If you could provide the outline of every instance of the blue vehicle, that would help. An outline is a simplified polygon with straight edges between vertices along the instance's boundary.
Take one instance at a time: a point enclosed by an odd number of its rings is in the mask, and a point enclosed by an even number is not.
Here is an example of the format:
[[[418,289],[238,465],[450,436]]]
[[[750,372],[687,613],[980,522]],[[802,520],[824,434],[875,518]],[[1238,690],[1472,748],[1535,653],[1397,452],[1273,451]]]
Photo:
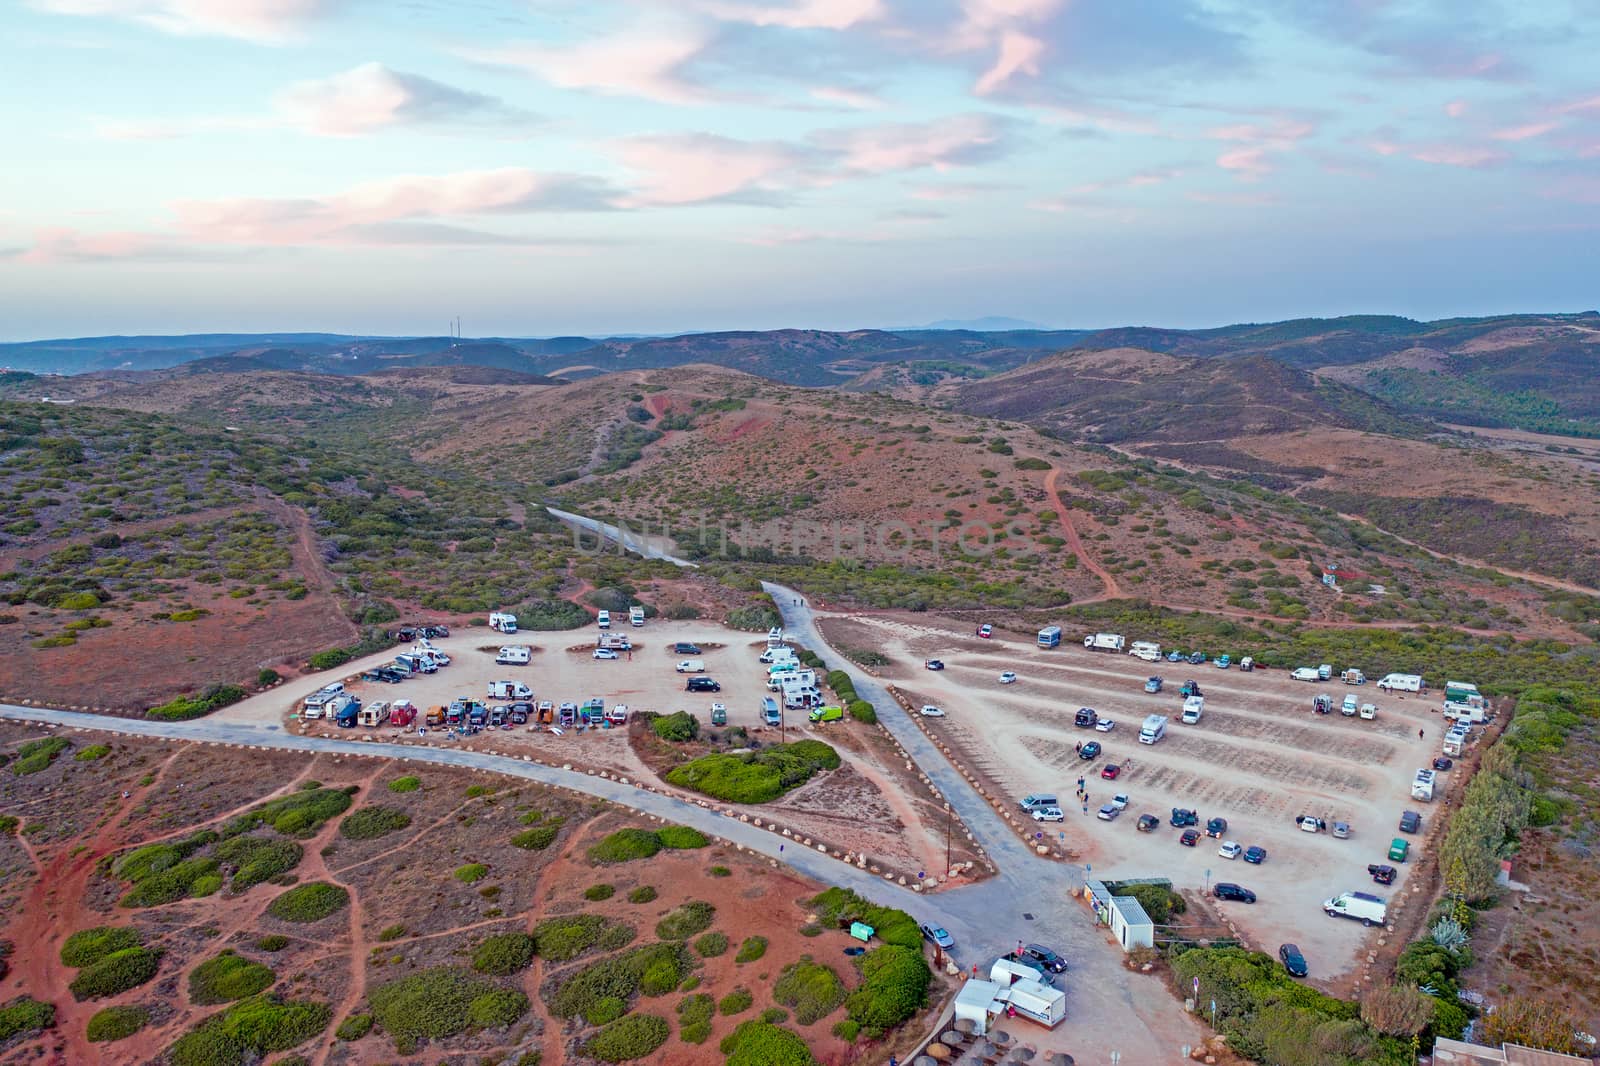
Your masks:
[[[1145,684],[1144,689],[1145,693],[1159,693],[1162,689],[1165,680],[1159,676],[1154,676],[1149,678]]]
[[[1227,654],[1222,654],[1215,662],[1215,666],[1219,669],[1228,670],[1232,663],[1231,657]]]
[[[1192,665],[1198,665],[1202,664],[1207,660],[1207,656],[1202,652],[1197,651],[1192,653],[1188,657],[1188,663]]]
[[[1168,662],[1176,663],[1184,661],[1184,655],[1179,651],[1173,649],[1166,657]]]

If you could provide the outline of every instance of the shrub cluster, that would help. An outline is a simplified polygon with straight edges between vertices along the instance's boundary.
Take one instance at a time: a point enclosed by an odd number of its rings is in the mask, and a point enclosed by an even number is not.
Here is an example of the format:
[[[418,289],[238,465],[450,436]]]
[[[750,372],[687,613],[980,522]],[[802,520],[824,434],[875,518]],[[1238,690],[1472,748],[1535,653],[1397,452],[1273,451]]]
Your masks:
[[[754,935],[744,939],[735,957],[735,963],[742,964],[757,961],[765,955],[769,943],[765,936]]]
[[[123,1039],[138,1032],[148,1024],[150,1016],[147,1008],[136,1006],[111,1006],[96,1012],[89,1020],[86,1027],[87,1039],[91,1042],[109,1042]]]
[[[657,715],[651,721],[651,727],[656,736],[665,741],[683,743],[695,740],[699,734],[699,719],[689,712],[680,710],[666,715]]]
[[[554,962],[568,961],[592,947],[598,946],[606,950],[614,950],[630,943],[636,934],[632,927],[622,923],[614,923],[598,915],[580,914],[548,919],[533,929],[534,950],[541,957]]]
[[[212,1005],[241,1000],[264,991],[274,983],[276,976],[272,969],[260,963],[239,956],[230,950],[224,950],[221,954],[202,963],[191,972],[189,978],[189,999],[199,1005]]]
[[[0,1043],[20,1034],[44,1031],[55,1024],[55,1007],[51,1004],[38,1001],[22,995],[0,1006]]]
[[[847,709],[852,718],[865,724],[877,724],[878,718],[875,709],[872,704],[867,701],[859,699],[855,699],[848,702]]]
[[[752,1020],[740,1024],[735,1030],[721,1041],[720,1049],[727,1056],[724,1066],[816,1066],[816,1061],[803,1039],[792,1031],[764,1021]]]
[[[840,764],[838,753],[824,742],[808,739],[785,745],[776,745],[758,752],[738,754],[712,753],[674,768],[665,776],[669,782],[727,802],[740,803],[761,803],[768,802],[805,783],[820,771],[836,769]]]
[[[715,1012],[715,1003],[713,997],[705,993],[695,993],[688,996],[679,1003],[676,1009],[679,1021],[679,1035],[685,1043],[701,1044],[711,1036],[711,1022]]]
[[[642,904],[654,901],[657,897],[657,892],[653,886],[644,885],[631,890],[627,897],[630,903]]]
[[[267,906],[267,914],[284,921],[299,923],[309,923],[322,920],[346,906],[349,901],[349,892],[344,887],[325,882],[309,882],[284,891]]]
[[[813,962],[809,956],[805,956],[785,967],[773,989],[773,1000],[794,1009],[796,1021],[802,1025],[810,1025],[836,1010],[845,1000],[847,991],[837,974],[831,967]]]
[[[653,1015],[643,1014],[623,1017],[606,1026],[582,1045],[581,1050],[585,1055],[605,1062],[616,1063],[642,1058],[652,1053],[666,1042],[672,1032],[666,1019]]]
[[[81,968],[101,960],[113,953],[142,945],[142,938],[135,928],[127,926],[101,926],[74,932],[64,941],[60,951],[60,959],[64,965],[75,968]]]
[[[885,944],[857,958],[863,978],[862,982],[846,999],[848,1014],[871,1039],[875,1039],[914,1016],[926,1004],[928,988],[932,975],[920,947],[910,948],[894,944]]]
[[[74,997],[80,1000],[116,995],[148,982],[156,975],[163,953],[159,950],[135,946],[114,951],[82,967],[68,987]]]
[[[703,935],[694,940],[693,946],[697,954],[704,958],[718,957],[726,953],[729,946],[729,940],[725,934],[718,932],[711,932]]]
[[[921,950],[922,936],[915,920],[905,912],[871,903],[848,889],[833,887],[811,899],[810,905],[822,920],[827,922],[860,921],[874,928],[877,939],[884,943]]]
[[[546,996],[550,1012],[559,1017],[573,1017],[579,1015],[587,1004],[600,997],[613,996],[628,1001],[637,993],[652,997],[674,991],[692,967],[692,959],[680,943],[657,943],[632,949],[619,955],[597,961],[561,983]]]
[[[359,1013],[348,1016],[336,1029],[336,1035],[341,1041],[352,1042],[362,1039],[371,1031],[374,1021],[370,1014]]]
[[[250,693],[240,685],[219,683],[210,686],[198,695],[180,696],[164,704],[147,709],[146,714],[148,718],[164,721],[182,721],[197,718],[244,699]]]
[[[397,793],[404,793],[417,791],[421,786],[420,778],[412,775],[406,775],[389,782],[387,788],[391,791]]]
[[[382,806],[368,806],[357,810],[346,816],[339,826],[341,836],[353,840],[368,840],[380,838],[408,827],[412,820],[409,814],[397,808]]]
[[[280,834],[304,839],[313,836],[328,821],[344,813],[352,803],[350,792],[342,789],[316,787],[301,790],[268,802],[230,820],[222,831],[224,836],[236,836],[261,825],[269,825]]]
[[[524,969],[530,964],[535,953],[536,941],[533,936],[519,931],[491,936],[482,941],[473,952],[471,965],[476,972],[494,976],[509,976]]]
[[[562,819],[554,819],[544,824],[535,826],[512,836],[510,843],[514,846],[524,850],[543,850],[549,847],[556,839],[562,823]]]
[[[10,766],[13,775],[21,776],[39,772],[47,768],[59,755],[71,746],[66,739],[58,737],[48,737],[42,739],[26,742],[19,747],[16,758]]]
[[[656,933],[662,940],[685,940],[709,928],[715,917],[716,908],[709,902],[694,900],[677,907],[662,918],[656,925]]]
[[[598,864],[612,864],[651,857],[663,849],[684,850],[707,846],[709,842],[705,836],[692,828],[673,825],[657,830],[626,828],[614,832],[590,847],[587,853],[590,860]]]
[[[234,892],[241,892],[255,885],[269,881],[288,872],[297,866],[303,856],[302,846],[292,841],[247,835],[226,840],[217,845],[213,853],[224,866],[233,869],[231,885]]]
[[[172,1066],[243,1066],[253,1055],[257,1059],[295,1047],[326,1029],[332,1018],[332,1009],[327,1004],[305,1000],[288,1000],[269,994],[242,1001],[209,1019],[174,1043],[168,1053]]]
[[[447,1038],[473,1027],[502,1027],[525,1014],[529,1003],[521,992],[509,989],[455,967],[444,966],[425,970],[379,986],[368,994],[373,1016],[394,1041],[400,1054],[412,1054],[421,1040]]]

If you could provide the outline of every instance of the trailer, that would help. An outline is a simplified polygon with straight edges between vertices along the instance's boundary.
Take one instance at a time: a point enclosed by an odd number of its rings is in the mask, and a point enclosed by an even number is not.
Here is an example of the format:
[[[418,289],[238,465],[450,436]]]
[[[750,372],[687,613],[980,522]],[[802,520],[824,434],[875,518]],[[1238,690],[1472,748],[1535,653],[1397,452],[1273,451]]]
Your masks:
[[[531,688],[523,682],[509,680],[489,681],[487,687],[487,697],[493,699],[521,700],[530,699],[533,694]]]
[[[1141,744],[1153,745],[1164,737],[1168,720],[1167,716],[1151,714],[1147,717],[1142,724],[1138,739]]]
[[[525,665],[529,663],[531,658],[531,647],[523,645],[509,645],[500,647],[495,661],[497,665]]]
[[[1021,979],[1001,991],[998,998],[1009,1005],[1019,1015],[1052,1029],[1061,1023],[1066,1018],[1066,997],[1064,992],[1030,979]]]
[[[1446,733],[1442,745],[1443,755],[1454,757],[1459,757],[1464,754],[1468,741],[1468,732],[1452,729]]]
[[[545,725],[554,724],[554,705],[552,701],[546,700],[538,702],[536,710],[536,719],[538,724]]]
[[[1418,693],[1426,687],[1421,675],[1409,674],[1389,673],[1377,682],[1379,689]]]
[[[360,704],[351,697],[348,702],[343,704],[333,715],[336,725],[341,728],[353,728],[358,725],[360,710]]]
[[[1435,781],[1434,771],[1427,769],[1419,769],[1414,779],[1411,791],[1412,797],[1420,801],[1430,802],[1433,798]]]
[[[1083,641],[1085,649],[1118,653],[1124,650],[1124,639],[1122,635],[1109,633],[1094,633],[1086,636]]]
[[[778,648],[784,646],[785,642],[784,633],[781,627],[775,626],[769,629],[767,636],[767,648]]]
[[[619,632],[603,632],[598,635],[597,644],[598,648],[622,651],[628,651],[632,649],[631,639],[628,634]]]
[[[1198,724],[1202,719],[1204,704],[1204,696],[1195,695],[1187,698],[1184,703],[1181,716],[1181,720],[1183,724],[1191,725]]]
[[[358,716],[358,722],[363,727],[379,727],[390,719],[390,703],[383,701],[376,701],[361,707]]]
[[[1365,684],[1367,680],[1363,672],[1357,669],[1346,669],[1341,674],[1341,679],[1345,685],[1357,686]]]

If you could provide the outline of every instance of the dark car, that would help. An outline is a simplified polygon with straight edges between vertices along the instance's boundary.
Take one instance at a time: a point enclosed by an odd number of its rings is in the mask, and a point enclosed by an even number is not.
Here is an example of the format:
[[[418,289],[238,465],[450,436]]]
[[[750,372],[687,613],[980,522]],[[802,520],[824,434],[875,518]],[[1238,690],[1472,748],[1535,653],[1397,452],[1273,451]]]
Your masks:
[[[403,678],[381,669],[375,669],[361,673],[362,680],[389,683],[398,683]]]
[[[1421,817],[1417,812],[1408,810],[1403,813],[1399,823],[1399,830],[1405,833],[1414,834],[1420,831]]]
[[[1193,809],[1173,808],[1171,814],[1170,823],[1172,827],[1181,828],[1187,826],[1194,826],[1199,824],[1198,814]]]
[[[1153,832],[1160,824],[1159,818],[1151,814],[1144,814],[1139,817],[1135,827],[1142,832]]]
[[[441,624],[421,627],[418,632],[421,637],[428,639],[450,637],[450,632],[448,626]]]
[[[696,676],[688,679],[686,683],[686,691],[697,692],[717,692],[721,691],[720,683],[708,677],[702,676]]]
[[[1207,656],[1202,652],[1197,651],[1190,654],[1187,658],[1187,662],[1192,665],[1200,665],[1207,661]]]
[[[1184,697],[1197,696],[1203,695],[1197,682],[1191,679],[1184,682],[1180,689],[1180,695]]]
[[[1102,747],[1100,743],[1096,741],[1091,741],[1083,745],[1079,753],[1080,760],[1091,760],[1098,757],[1102,751]]]
[[[492,727],[500,727],[506,723],[508,712],[508,708],[501,706],[497,706],[490,711],[489,724]]]
[[[1308,972],[1306,960],[1297,945],[1291,943],[1287,943],[1280,946],[1279,957],[1287,972],[1293,977],[1305,977]]]
[[[698,645],[688,642],[679,642],[674,645],[674,654],[683,655],[697,655],[702,652]]]
[[[1448,757],[1441,756],[1433,759],[1432,766],[1435,771],[1445,771],[1450,770],[1453,766],[1453,760]]]
[[[1116,780],[1120,775],[1122,768],[1120,764],[1109,764],[1102,768],[1100,775],[1102,779],[1111,780]]]
[[[925,661],[925,668],[932,671],[941,671],[945,669],[945,664],[940,659],[930,659]]]
[[[1219,882],[1213,888],[1213,896],[1220,900],[1228,900],[1254,904],[1257,898],[1254,892],[1239,885],[1227,882]]]
[[[1037,964],[1050,973],[1062,973],[1068,968],[1064,959],[1049,948],[1036,944],[1027,944],[1024,948],[1020,961],[1030,961]]]
[[[1228,826],[1227,819],[1220,817],[1213,817],[1207,821],[1205,829],[1206,835],[1213,838],[1220,838],[1226,833]]]
[[[1097,712],[1094,709],[1086,707],[1080,707],[1076,713],[1074,719],[1075,726],[1085,728],[1090,728],[1096,725],[1098,718]]]
[[[1369,864],[1366,869],[1376,883],[1384,885],[1392,884],[1397,876],[1397,871],[1395,867],[1385,864]]]
[[[1252,845],[1246,849],[1243,855],[1244,860],[1249,863],[1258,865],[1264,862],[1267,856],[1266,850],[1259,846]]]
[[[399,683],[405,680],[410,676],[409,672],[390,666],[378,667],[376,672],[382,681],[389,683]]]
[[[1187,847],[1195,847],[1201,838],[1200,832],[1196,829],[1185,829],[1178,840],[1180,844]]]

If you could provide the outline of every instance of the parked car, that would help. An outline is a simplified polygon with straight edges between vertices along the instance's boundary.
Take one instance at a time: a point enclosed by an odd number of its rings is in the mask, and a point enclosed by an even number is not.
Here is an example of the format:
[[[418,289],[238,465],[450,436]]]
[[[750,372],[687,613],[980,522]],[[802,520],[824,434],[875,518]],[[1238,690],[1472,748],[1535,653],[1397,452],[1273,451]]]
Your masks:
[[[1041,822],[1059,822],[1064,821],[1064,812],[1058,807],[1051,806],[1036,809],[1032,812],[1034,820]]]
[[[596,648],[592,656],[594,660],[616,660],[620,658],[616,650],[608,648]]]
[[[1144,691],[1147,693],[1160,693],[1164,684],[1164,679],[1160,676],[1152,676],[1145,682]]]
[[[1197,682],[1191,679],[1185,681],[1180,689],[1180,695],[1186,698],[1193,696],[1202,696],[1203,694]]]
[[[1393,866],[1385,864],[1369,864],[1366,870],[1376,883],[1384,885],[1391,885],[1397,877],[1397,869]]]
[[[1139,832],[1152,832],[1159,827],[1160,821],[1157,816],[1150,814],[1142,814],[1135,825]]]
[[[924,717],[944,717],[945,713],[942,709],[934,705],[924,705],[920,710],[920,714]]]
[[[1014,684],[1017,680],[1017,676],[1015,672],[1007,671],[1000,674],[998,680],[1000,684]]]
[[[1305,977],[1308,972],[1306,960],[1297,945],[1288,942],[1279,947],[1279,957],[1287,972],[1293,977]]]
[[[1337,839],[1347,839],[1350,834],[1350,827],[1348,823],[1340,821],[1333,822],[1332,832],[1332,836]]]
[[[1207,821],[1205,831],[1207,836],[1213,838],[1220,838],[1226,833],[1228,826],[1227,820],[1219,816],[1211,818]]]
[[[1108,718],[1100,718],[1095,722],[1094,729],[1099,732],[1105,733],[1109,733],[1115,728],[1115,721]]]
[[[1207,657],[1205,653],[1197,651],[1190,654],[1187,658],[1187,662],[1191,665],[1201,665],[1207,661]]]
[[[991,624],[986,623],[979,626],[976,631],[976,636],[984,639],[988,639],[992,637],[993,628]]]
[[[953,937],[942,927],[924,923],[919,927],[924,938],[932,942],[942,949],[948,950],[954,947]]]
[[[1102,779],[1111,780],[1116,780],[1120,775],[1122,768],[1120,764],[1108,764],[1102,768],[1100,775]]]
[[[1129,803],[1129,797],[1125,794],[1116,794],[1110,802],[1120,810],[1125,810]]]
[[[1307,815],[1298,815],[1294,820],[1301,831],[1314,833],[1324,831],[1328,826],[1323,819]]]
[[[1450,770],[1453,766],[1453,761],[1450,757],[1441,756],[1433,759],[1432,764],[1433,769],[1437,771],[1445,771]]]
[[[1035,963],[1048,972],[1053,973],[1063,973],[1067,968],[1066,960],[1052,950],[1037,944],[1026,944],[1019,961]]]
[[[1080,707],[1074,715],[1074,726],[1082,728],[1097,726],[1098,716],[1094,709],[1086,707]]]
[[[1213,896],[1220,900],[1227,900],[1254,904],[1256,901],[1256,895],[1253,891],[1236,884],[1228,882],[1220,882],[1213,886]]]
[[[1195,829],[1186,829],[1181,834],[1179,840],[1180,844],[1187,847],[1195,847],[1201,838],[1200,832]]]
[[[1214,661],[1217,668],[1225,670],[1230,668],[1232,664],[1231,656],[1227,654],[1223,654]]]
[[[1410,834],[1414,834],[1420,832],[1421,818],[1417,811],[1403,811],[1399,824],[1399,831]]]
[[[1171,827],[1180,828],[1199,825],[1198,813],[1191,809],[1172,808],[1170,821]]]
[[[1174,650],[1166,655],[1167,662],[1176,663],[1184,661],[1184,655],[1180,651]]]
[[[1218,853],[1220,857],[1230,860],[1236,860],[1242,852],[1242,847],[1236,841],[1225,841],[1219,848]]]
[[[398,683],[404,678],[394,672],[379,668],[363,672],[361,676],[362,680],[387,683]]]
[[[690,642],[678,642],[674,644],[673,653],[679,655],[697,655],[701,654],[701,650],[698,645]]]
[[[1102,753],[1102,747],[1098,741],[1091,741],[1083,745],[1079,753],[1080,760],[1090,761],[1096,758]]]
[[[686,683],[686,691],[697,692],[721,692],[721,684],[708,677],[702,675],[689,678]]]
[[[718,702],[713,702],[710,707],[710,712],[711,724],[715,726],[725,726],[727,723],[727,712],[725,704]]]
[[[1264,862],[1267,856],[1266,850],[1259,846],[1252,845],[1246,849],[1243,855],[1244,860],[1248,863],[1259,865]]]
[[[1121,809],[1112,804],[1108,803],[1100,807],[1097,813],[1097,817],[1101,820],[1110,821],[1114,820],[1122,813]]]
[[[932,671],[941,671],[945,669],[945,664],[940,659],[930,659],[925,662],[925,668]]]

